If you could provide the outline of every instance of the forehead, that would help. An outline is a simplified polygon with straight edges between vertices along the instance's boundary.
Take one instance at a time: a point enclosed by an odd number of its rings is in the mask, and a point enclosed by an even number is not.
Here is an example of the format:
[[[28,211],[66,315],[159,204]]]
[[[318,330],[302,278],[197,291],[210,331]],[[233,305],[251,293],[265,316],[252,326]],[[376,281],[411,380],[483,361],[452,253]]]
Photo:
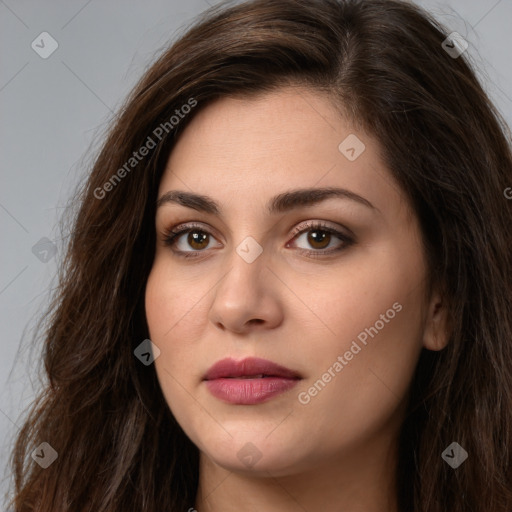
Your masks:
[[[171,153],[160,184],[159,199],[170,190],[187,191],[215,197],[220,204],[235,203],[239,210],[253,202],[256,195],[265,204],[278,193],[293,189],[319,187],[343,188],[366,198],[376,206],[380,195],[398,201],[400,193],[380,158],[379,144],[374,138],[353,128],[325,95],[296,87],[289,87],[249,98],[222,98],[199,110],[181,135]],[[347,140],[357,144],[358,158],[349,160],[342,150]]]

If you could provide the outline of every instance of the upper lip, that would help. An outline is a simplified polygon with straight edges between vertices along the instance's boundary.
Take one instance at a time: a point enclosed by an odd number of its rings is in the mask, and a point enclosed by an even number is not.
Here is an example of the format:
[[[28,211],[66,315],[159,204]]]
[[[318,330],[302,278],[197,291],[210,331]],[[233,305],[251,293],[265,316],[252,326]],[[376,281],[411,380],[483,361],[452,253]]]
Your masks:
[[[252,376],[260,375],[279,377],[293,379],[298,379],[303,378],[296,372],[271,361],[263,359],[251,357],[237,361],[231,358],[227,358],[217,361],[208,371],[202,380],[211,380],[221,378]]]

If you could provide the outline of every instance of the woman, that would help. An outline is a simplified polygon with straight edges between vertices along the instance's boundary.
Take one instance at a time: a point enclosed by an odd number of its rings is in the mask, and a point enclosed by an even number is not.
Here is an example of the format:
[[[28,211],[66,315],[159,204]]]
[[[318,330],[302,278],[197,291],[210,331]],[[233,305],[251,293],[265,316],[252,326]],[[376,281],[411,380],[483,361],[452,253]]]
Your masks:
[[[136,87],[111,131],[83,189],[59,289],[45,334],[45,365],[49,382],[26,422],[14,449],[15,511],[114,511],[339,510],[441,512],[512,511],[511,436],[512,432],[511,203],[503,192],[512,184],[510,133],[468,66],[461,45],[421,9],[403,1],[257,0],[210,12],[157,60]]]

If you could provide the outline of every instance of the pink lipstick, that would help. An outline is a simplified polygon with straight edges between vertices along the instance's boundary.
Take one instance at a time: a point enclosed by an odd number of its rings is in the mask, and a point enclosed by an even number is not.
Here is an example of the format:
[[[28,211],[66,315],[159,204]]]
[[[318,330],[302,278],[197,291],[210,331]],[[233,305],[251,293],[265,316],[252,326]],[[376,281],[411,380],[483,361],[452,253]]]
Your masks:
[[[238,361],[231,358],[227,358],[219,361],[213,365],[205,375],[204,380],[211,394],[224,402],[240,405],[253,405],[265,402],[273,397],[294,387],[302,377],[296,372],[270,361],[258,358],[248,358]]]

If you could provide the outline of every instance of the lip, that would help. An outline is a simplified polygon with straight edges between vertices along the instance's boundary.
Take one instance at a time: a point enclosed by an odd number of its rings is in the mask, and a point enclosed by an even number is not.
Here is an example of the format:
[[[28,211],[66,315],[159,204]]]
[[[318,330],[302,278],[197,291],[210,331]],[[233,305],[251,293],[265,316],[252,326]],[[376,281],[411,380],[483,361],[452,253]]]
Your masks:
[[[302,377],[299,373],[268,360],[257,358],[248,358],[238,361],[231,358],[227,358],[219,361],[210,368],[203,379],[210,393],[217,398],[227,403],[242,405],[254,405],[268,401],[273,397],[294,387]]]
[[[290,379],[302,378],[299,373],[277,364],[271,361],[259,358],[250,357],[238,361],[232,358],[226,358],[218,361],[210,368],[204,377],[204,380],[212,380],[222,378],[230,378],[254,376],[262,374],[273,377],[280,377]]]

